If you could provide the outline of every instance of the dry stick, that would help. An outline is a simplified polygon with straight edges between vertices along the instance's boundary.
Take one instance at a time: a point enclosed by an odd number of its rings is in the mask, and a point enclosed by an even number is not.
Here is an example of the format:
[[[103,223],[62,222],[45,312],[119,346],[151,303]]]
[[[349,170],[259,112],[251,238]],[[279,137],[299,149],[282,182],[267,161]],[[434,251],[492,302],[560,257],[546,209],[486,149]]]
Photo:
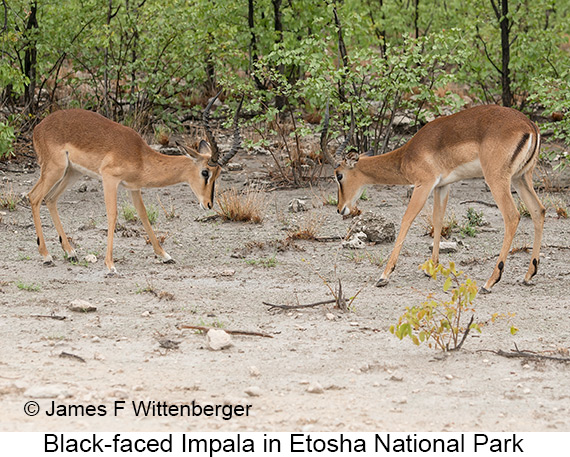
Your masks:
[[[61,352],[59,355],[60,358],[68,358],[72,360],[78,361],[82,363],[86,363],[86,360],[83,358],[77,355],[70,353],[65,352]]]
[[[41,318],[48,318],[56,320],[65,320],[66,318],[66,316],[53,315],[44,315],[34,314],[30,316],[32,317]]]
[[[497,355],[509,358],[526,358],[547,360],[551,360],[561,362],[570,362],[570,357],[557,357],[538,354],[533,352],[525,351],[520,351],[515,343],[515,350],[511,350],[511,352],[506,352],[501,350],[495,351],[488,351],[494,353]]]
[[[217,327],[196,326],[190,325],[178,325],[177,328],[180,329],[192,329],[201,331],[206,332],[212,329],[222,330],[229,334],[240,335],[253,336],[257,336],[269,338],[273,338],[273,336],[269,334],[261,332],[257,332],[244,330],[237,330],[221,329]]]
[[[474,315],[472,315],[468,325],[467,326],[466,330],[459,344],[454,348],[449,351],[452,351],[459,350],[462,346],[468,335],[471,329],[471,323],[472,325],[474,319]]]
[[[461,201],[460,204],[474,203],[478,203],[484,205],[495,208],[499,208],[498,207],[496,204],[487,202],[480,200],[464,200],[466,201]]]
[[[273,304],[266,302],[262,302],[263,304],[272,308],[277,308],[286,310],[290,310],[306,308],[315,307],[320,305],[327,304],[337,303],[337,299],[332,299],[330,300],[322,301],[310,304],[300,305],[283,305]]]

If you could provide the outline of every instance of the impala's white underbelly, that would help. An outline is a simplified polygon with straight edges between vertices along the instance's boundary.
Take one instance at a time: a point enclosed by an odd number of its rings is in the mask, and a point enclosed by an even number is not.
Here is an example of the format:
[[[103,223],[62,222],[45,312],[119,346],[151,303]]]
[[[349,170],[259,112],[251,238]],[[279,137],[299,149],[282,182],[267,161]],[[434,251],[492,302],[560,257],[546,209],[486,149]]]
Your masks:
[[[460,165],[445,176],[440,176],[440,179],[437,185],[442,186],[450,184],[462,180],[483,177],[483,174],[479,158],[475,160],[461,165]]]

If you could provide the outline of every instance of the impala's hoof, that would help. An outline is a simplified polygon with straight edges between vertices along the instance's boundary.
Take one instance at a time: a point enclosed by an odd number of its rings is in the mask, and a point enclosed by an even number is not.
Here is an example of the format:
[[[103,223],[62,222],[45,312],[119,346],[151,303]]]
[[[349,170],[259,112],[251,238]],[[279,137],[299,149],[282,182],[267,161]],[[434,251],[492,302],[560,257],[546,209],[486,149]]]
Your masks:
[[[118,276],[118,275],[117,271],[115,267],[112,267],[105,275],[106,278],[110,278]]]
[[[480,287],[479,292],[481,294],[489,294],[491,293],[491,289],[488,289],[483,286],[484,287]]]
[[[72,263],[77,263],[78,261],[78,257],[75,253],[74,255],[71,255],[67,256],[67,260]]]
[[[384,278],[381,278],[377,281],[376,286],[377,287],[383,287],[387,285],[389,281],[389,280]]]
[[[532,282],[528,281],[526,279],[522,281],[522,284],[526,286],[533,286],[534,284]]]
[[[55,264],[52,259],[50,259],[43,262],[43,264],[44,266],[49,267],[54,267],[55,265]]]
[[[170,258],[168,259],[163,260],[163,263],[166,264],[174,264],[177,262],[174,259]]]

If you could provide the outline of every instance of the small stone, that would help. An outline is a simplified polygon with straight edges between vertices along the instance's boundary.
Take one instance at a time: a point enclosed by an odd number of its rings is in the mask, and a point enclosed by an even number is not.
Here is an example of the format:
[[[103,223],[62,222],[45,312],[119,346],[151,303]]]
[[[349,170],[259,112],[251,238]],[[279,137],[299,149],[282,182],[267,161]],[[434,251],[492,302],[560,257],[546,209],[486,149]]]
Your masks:
[[[288,210],[291,212],[297,213],[298,212],[307,211],[307,202],[306,200],[298,199],[294,199],[289,202],[288,206]]]
[[[251,377],[258,377],[262,374],[261,373],[258,367],[254,366],[250,366],[249,369],[249,373]]]
[[[458,251],[458,246],[457,242],[449,241],[441,241],[440,244],[439,252],[442,253],[454,253]],[[431,249],[432,251],[433,249],[433,244],[432,242]]]
[[[262,393],[262,389],[257,386],[252,386],[248,388],[243,391],[248,395],[252,397],[257,397],[261,395]]]
[[[95,336],[91,339],[91,342],[95,343],[99,343],[101,341],[100,338],[101,337]]]
[[[450,374],[448,374],[444,377],[448,380],[452,380],[455,378]]]
[[[234,276],[236,272],[235,270],[229,269],[228,270],[224,270],[221,272],[221,276],[228,277]]]
[[[143,317],[147,318],[151,316],[151,312],[147,310],[148,311],[145,311],[141,313],[141,317]]]
[[[76,299],[71,302],[69,306],[69,310],[75,312],[87,313],[88,312],[95,312],[97,309],[97,307],[91,305],[88,301],[80,299]]]
[[[401,376],[393,375],[388,379],[391,381],[397,382],[401,382],[403,381],[403,377]]]
[[[365,242],[367,239],[367,235],[363,232],[360,231],[355,233],[347,240],[341,243],[343,248],[356,249],[364,249],[366,246]]]
[[[233,344],[231,337],[228,333],[221,329],[210,329],[206,335],[208,346],[211,350],[217,351],[226,348],[231,347]]]
[[[87,254],[84,258],[85,261],[89,263],[96,263],[97,261],[97,257],[95,255],[91,254]]]
[[[333,321],[335,319],[335,315],[331,313],[327,313],[326,316],[327,319],[331,321]]]
[[[105,356],[98,352],[95,352],[93,358],[98,361],[104,361],[106,359]]]
[[[321,394],[324,393],[324,390],[321,384],[317,382],[310,383],[306,390],[309,393],[317,394]]]
[[[237,163],[231,162],[226,165],[226,169],[229,171],[239,171],[244,169],[244,167],[242,163]]]

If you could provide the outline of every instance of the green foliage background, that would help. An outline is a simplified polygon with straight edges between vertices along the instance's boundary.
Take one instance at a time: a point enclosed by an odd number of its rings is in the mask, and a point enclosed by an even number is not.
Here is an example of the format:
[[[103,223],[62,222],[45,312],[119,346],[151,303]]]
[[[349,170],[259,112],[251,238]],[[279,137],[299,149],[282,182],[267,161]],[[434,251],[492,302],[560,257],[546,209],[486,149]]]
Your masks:
[[[13,140],[55,104],[61,107],[77,106],[97,110],[114,119],[142,128],[147,126],[151,113],[172,125],[200,110],[205,98],[222,86],[232,102],[232,94],[247,93],[248,111],[257,115],[256,120],[272,121],[281,112],[321,112],[329,101],[335,122],[347,129],[351,105],[357,122],[356,141],[360,150],[378,146],[389,129],[386,120],[395,108],[414,110],[416,123],[429,120],[431,114],[440,114],[443,106],[457,111],[466,101],[448,89],[461,87],[476,102],[500,102],[501,84],[500,72],[501,51],[500,28],[490,0],[343,0],[238,0],[5,0],[0,3],[0,94],[2,106],[0,117],[0,156],[10,153]],[[516,107],[528,111],[544,107],[547,113],[567,110],[570,103],[570,2],[563,0],[509,0],[511,78]],[[563,122],[555,127],[558,137],[568,142],[570,122],[567,114]],[[346,49],[346,60],[339,51],[339,24]],[[300,133],[309,126],[298,118]],[[37,26],[31,24],[32,11],[36,12]]]

